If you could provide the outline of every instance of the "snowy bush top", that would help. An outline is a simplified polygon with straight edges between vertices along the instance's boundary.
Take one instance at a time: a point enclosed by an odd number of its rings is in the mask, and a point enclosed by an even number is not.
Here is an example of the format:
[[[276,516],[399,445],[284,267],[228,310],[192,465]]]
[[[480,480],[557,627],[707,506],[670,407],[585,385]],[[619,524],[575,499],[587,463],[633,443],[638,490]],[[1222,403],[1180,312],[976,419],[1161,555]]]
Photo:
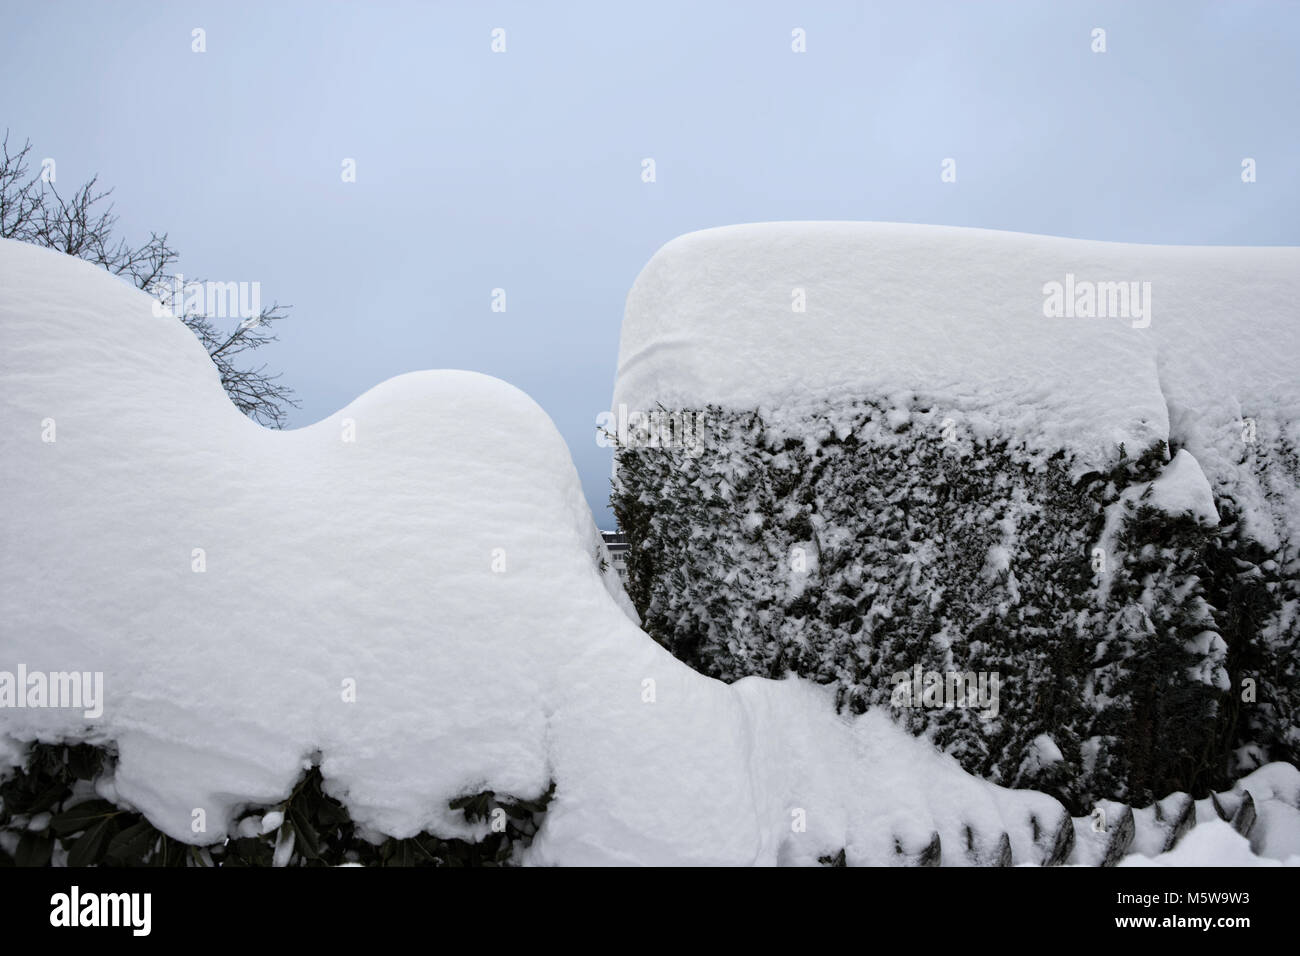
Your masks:
[[[1016,437],[1032,448],[1069,451],[1086,471],[1113,463],[1122,442],[1132,454],[1170,436],[1171,418],[1213,480],[1236,464],[1243,419],[1263,417],[1293,423],[1300,417],[1300,336],[1294,334],[1300,290],[1300,249],[1176,247],[1096,242],[966,228],[855,222],[791,222],[731,226],[687,234],[662,247],[638,277],[626,302],[614,403],[631,409],[724,407],[745,410],[797,407],[806,400],[819,405],[836,396],[893,398],[904,412],[912,398],[949,407],[964,427]]]

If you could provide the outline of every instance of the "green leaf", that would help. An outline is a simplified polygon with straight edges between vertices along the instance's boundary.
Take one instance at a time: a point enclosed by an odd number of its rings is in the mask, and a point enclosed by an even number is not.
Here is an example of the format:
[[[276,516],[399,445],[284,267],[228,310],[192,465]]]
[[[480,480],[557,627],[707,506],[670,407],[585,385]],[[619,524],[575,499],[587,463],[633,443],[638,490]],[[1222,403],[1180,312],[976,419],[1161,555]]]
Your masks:
[[[64,770],[63,750],[61,746],[46,744],[38,744],[33,747],[28,764],[29,772],[37,776],[53,778],[60,777]]]
[[[98,799],[85,802],[54,816],[50,822],[50,828],[57,836],[64,837],[84,830],[98,820],[121,812],[115,805],[108,801]]]
[[[344,824],[350,821],[350,816],[342,805],[333,799],[326,796],[322,800],[315,818],[322,826],[336,826]]]
[[[157,850],[146,865],[157,867],[180,867],[185,866],[188,845],[167,837],[165,834],[160,834],[160,840]]]
[[[254,837],[232,839],[227,846],[227,851],[223,862],[223,866],[270,866],[273,858],[273,852],[270,846],[262,840]]]
[[[101,860],[116,830],[116,822],[110,818],[102,818],[87,828],[80,838],[73,844],[68,854],[67,865],[71,867],[81,867],[94,865]]]
[[[109,843],[106,856],[107,860],[125,865],[141,863],[156,844],[160,833],[146,820],[142,820],[118,832]]]
[[[522,801],[514,804],[505,803],[500,805],[509,818],[516,819],[530,819],[534,813],[542,812]]]
[[[415,861],[417,862],[420,855],[436,866],[440,861],[438,853],[438,848],[442,842],[432,837],[427,838],[435,845],[431,848],[418,836],[409,839],[408,843],[412,844],[415,851]]]
[[[410,840],[394,841],[393,853],[385,860],[385,866],[396,867],[414,867],[416,852]]]
[[[16,865],[22,867],[44,867],[49,865],[53,846],[53,838],[43,833],[26,832],[22,836],[16,849],[15,860]]]
[[[319,843],[318,834],[305,815],[295,807],[289,813],[289,821],[298,839],[298,847],[308,858],[315,859],[319,858]]]
[[[473,822],[487,816],[495,796],[494,791],[487,790],[479,793],[466,795],[456,798],[449,802],[449,809],[461,809],[466,819]]]
[[[23,812],[33,814],[49,810],[67,794],[67,787],[61,783],[56,782],[37,794],[27,806],[23,808]]]
[[[103,757],[102,751],[90,745],[80,745],[70,749],[68,757],[68,769],[74,778],[84,780],[91,780],[98,776],[102,767]]]

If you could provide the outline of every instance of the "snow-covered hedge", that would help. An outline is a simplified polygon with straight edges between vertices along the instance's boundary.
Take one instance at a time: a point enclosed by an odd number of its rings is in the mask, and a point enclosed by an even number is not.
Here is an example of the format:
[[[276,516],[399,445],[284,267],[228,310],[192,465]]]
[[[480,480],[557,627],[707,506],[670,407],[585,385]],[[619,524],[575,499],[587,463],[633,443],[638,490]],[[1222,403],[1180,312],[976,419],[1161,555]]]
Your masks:
[[[938,843],[942,863],[1058,862],[1071,826],[1063,806],[1046,794],[993,787],[875,712],[845,720],[826,689],[804,680],[719,682],[690,669],[641,632],[602,546],[568,449],[544,411],[509,384],[470,372],[415,372],[384,382],[320,423],[281,433],[250,423],[228,402],[206,353],[179,322],[153,314],[151,299],[101,270],[47,250],[0,240],[0,693],[0,851],[25,859],[143,855],[262,862],[291,835],[330,860],[376,861],[353,837],[364,831],[395,852],[413,844],[487,853],[492,821],[463,812],[488,791],[503,808],[533,803],[555,787],[531,844],[511,841],[510,861],[540,864],[812,864],[843,849],[850,864],[908,862]],[[62,754],[78,744],[113,758],[103,764]],[[74,672],[94,698],[65,694]]]
[[[343,803],[325,793],[320,769],[314,766],[304,772],[287,796],[273,806],[243,808],[237,818],[234,832],[222,842],[203,847],[176,840],[154,827],[144,815],[122,806],[113,786],[114,754],[93,745],[34,744],[26,755],[20,769],[0,777],[0,865],[133,866],[501,866],[517,862],[516,851],[530,845],[543,820],[554,786],[534,800],[499,798],[490,791],[466,795],[450,802],[449,809],[460,812],[467,824],[484,831],[480,839],[442,838],[427,832],[397,840],[356,825]]]
[[[1300,527],[1300,348],[1294,303],[1300,299],[1300,253],[1292,249],[1220,249],[1135,246],[950,228],[854,223],[778,223],[707,230],[673,240],[648,263],[628,297],[610,432],[619,445],[613,506],[629,539],[629,589],[647,631],[686,662],[722,679],[793,672],[834,686],[841,707],[889,706],[914,732],[926,731],[968,769],[1009,786],[1043,787],[1080,813],[1100,797],[1145,802],[1182,789],[1203,794],[1269,759],[1298,760],[1300,697],[1297,623]],[[926,707],[929,674],[999,675],[999,707]]]
[[[155,313],[148,297],[85,262],[0,240],[0,832],[0,851],[28,862],[103,859],[179,863],[291,862],[314,842],[323,862],[372,862],[419,855],[498,859],[486,810],[536,807],[555,785],[535,833],[510,838],[509,861],[539,864],[696,864],[1094,863],[1127,850],[1123,823],[1113,838],[1080,840],[1080,823],[1047,793],[1002,788],[964,772],[955,760],[897,726],[884,709],[837,714],[833,689],[805,679],[718,681],[692,670],[645,635],[605,555],[568,450],[547,415],[516,388],[486,376],[451,371],[412,373],[384,382],[323,421],[291,432],[268,432],[230,406],[207,355],[181,324]],[[1229,833],[1234,851],[1295,855],[1283,837],[1296,832],[1294,768],[1276,766],[1272,802],[1251,791],[1270,822],[1262,834]],[[1187,821],[1186,800],[1154,822]],[[1237,792],[1224,809],[1237,819],[1246,796]],[[1052,758],[1050,740],[1038,741],[1040,760]],[[1155,830],[1149,846],[1172,845]]]
[[[1006,439],[987,440],[954,428],[950,409],[921,405],[893,408],[866,400],[770,425],[759,413],[680,409],[671,416],[707,422],[695,445],[630,443],[618,452],[619,484],[612,503],[629,540],[629,590],[648,632],[690,665],[719,679],[797,674],[836,686],[838,703],[857,713],[872,705],[891,706],[913,731],[927,730],[969,770],[1005,785],[1047,790],[1080,814],[1102,797],[1142,803],[1176,792],[1223,788],[1238,775],[1237,750],[1250,747],[1255,758],[1294,759],[1293,722],[1298,696],[1295,617],[1281,615],[1286,594],[1277,557],[1241,536],[1234,520],[1218,521],[1205,479],[1185,452],[1168,465],[1163,443],[1120,461],[1108,472],[1072,477],[1063,456],[1033,457]],[[898,692],[894,675],[916,670],[943,675],[955,672],[998,675],[998,706],[933,707]],[[1165,497],[1198,480],[1204,493],[1191,510],[1168,512]],[[1247,678],[1257,682],[1256,705],[1241,701]]]

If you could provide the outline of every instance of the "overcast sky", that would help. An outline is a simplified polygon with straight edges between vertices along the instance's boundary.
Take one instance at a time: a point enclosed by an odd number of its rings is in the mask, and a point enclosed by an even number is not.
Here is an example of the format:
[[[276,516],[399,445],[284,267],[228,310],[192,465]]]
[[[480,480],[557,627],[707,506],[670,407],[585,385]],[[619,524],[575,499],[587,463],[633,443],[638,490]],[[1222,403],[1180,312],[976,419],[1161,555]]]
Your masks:
[[[278,343],[260,353],[299,393],[293,427],[323,418],[387,377],[421,368],[467,368],[498,376],[525,390],[549,412],[569,443],[600,525],[608,528],[609,451],[595,445],[595,416],[610,403],[623,302],[638,271],[661,244],[686,231],[739,222],[799,219],[883,220],[974,226],[1095,239],[1188,244],[1300,244],[1300,3],[969,2],[339,3],[4,2],[0,50],[0,126],[56,162],[60,185],[99,173],[114,194],[127,238],[168,231],[187,275],[261,283],[263,297],[295,306]],[[957,183],[940,182],[942,160],[956,159]],[[1240,181],[1244,157],[1257,161],[1257,183]],[[494,288],[506,289],[506,312],[491,311]],[[642,182],[642,159],[655,159],[656,182]],[[793,29],[806,31],[806,53],[792,52]],[[206,53],[192,52],[194,28],[205,30]],[[494,28],[505,30],[505,53],[491,51]],[[341,179],[344,159],[356,160],[356,182]],[[1105,29],[1106,53],[1092,52],[1096,27]]]

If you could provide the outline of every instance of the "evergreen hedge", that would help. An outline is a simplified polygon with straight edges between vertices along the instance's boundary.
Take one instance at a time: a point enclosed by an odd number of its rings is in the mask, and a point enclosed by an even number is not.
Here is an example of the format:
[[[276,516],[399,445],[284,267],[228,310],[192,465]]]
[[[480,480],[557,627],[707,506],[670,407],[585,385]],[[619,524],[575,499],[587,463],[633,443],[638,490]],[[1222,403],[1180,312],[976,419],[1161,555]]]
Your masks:
[[[1142,806],[1177,790],[1203,796],[1270,758],[1296,762],[1297,643],[1295,566],[1242,535],[1234,501],[1220,498],[1218,527],[1158,511],[1141,497],[1141,485],[1156,478],[1172,452],[1162,442],[1133,454],[1121,447],[1110,470],[1077,475],[1066,453],[1038,454],[1004,436],[978,433],[941,409],[914,402],[903,414],[885,403],[863,399],[799,413],[661,408],[616,450],[617,476],[610,503],[629,542],[627,588],[649,634],[690,666],[722,680],[793,673],[836,687],[838,706],[852,712],[892,703],[893,675],[914,670],[999,673],[1000,712],[987,720],[974,708],[894,708],[899,720],[957,757],[967,770],[1003,785],[1044,790],[1080,816],[1103,797]],[[1298,475],[1294,449],[1277,448],[1263,466]]]

